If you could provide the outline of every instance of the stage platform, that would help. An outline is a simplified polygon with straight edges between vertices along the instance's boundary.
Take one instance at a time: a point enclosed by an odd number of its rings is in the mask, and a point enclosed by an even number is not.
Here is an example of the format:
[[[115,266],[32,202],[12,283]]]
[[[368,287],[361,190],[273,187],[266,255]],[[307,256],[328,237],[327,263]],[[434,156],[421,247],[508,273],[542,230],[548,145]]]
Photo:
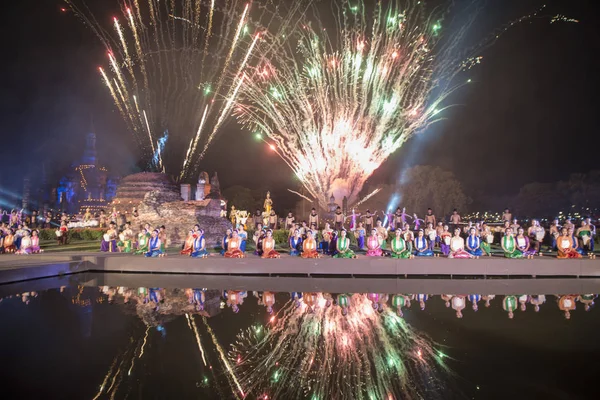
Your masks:
[[[330,257],[319,259],[306,259],[284,255],[279,259],[264,259],[251,255],[243,259],[227,259],[217,255],[212,255],[205,259],[195,259],[185,256],[175,255],[159,258],[153,258],[117,253],[59,253],[22,256],[18,255],[0,255],[0,284],[87,272],[220,275],[286,277],[313,277],[412,278],[446,278],[453,279],[465,277],[480,278],[498,277],[503,278],[569,277],[573,278],[600,277],[600,260],[581,259],[573,260],[561,260],[549,257],[538,257],[532,260],[524,259],[507,259],[500,257],[485,257],[473,259],[419,258],[404,260],[360,256],[356,259],[334,259]]]

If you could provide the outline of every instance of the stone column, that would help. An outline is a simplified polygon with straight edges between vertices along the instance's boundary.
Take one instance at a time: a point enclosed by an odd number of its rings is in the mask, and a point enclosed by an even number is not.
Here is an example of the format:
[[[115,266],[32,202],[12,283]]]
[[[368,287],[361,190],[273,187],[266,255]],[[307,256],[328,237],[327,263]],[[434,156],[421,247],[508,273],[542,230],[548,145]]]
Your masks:
[[[189,184],[181,184],[181,196],[184,202],[185,201],[189,201],[190,199],[191,185]]]

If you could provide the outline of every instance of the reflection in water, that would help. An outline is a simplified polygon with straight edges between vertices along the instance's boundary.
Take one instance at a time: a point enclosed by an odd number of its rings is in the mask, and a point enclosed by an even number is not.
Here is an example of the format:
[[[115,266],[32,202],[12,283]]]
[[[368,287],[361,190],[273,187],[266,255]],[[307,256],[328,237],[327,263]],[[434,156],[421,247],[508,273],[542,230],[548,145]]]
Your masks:
[[[362,294],[302,292],[282,293],[197,288],[93,287],[60,287],[60,294],[68,299],[68,306],[76,311],[83,337],[89,337],[92,330],[92,312],[95,307],[117,306],[124,315],[135,316],[137,328],[127,333],[129,345],[123,346],[95,379],[94,399],[127,397],[153,362],[148,354],[157,352],[151,342],[167,341],[167,324],[180,317],[183,322],[183,336],[179,330],[176,341],[189,334],[192,339],[186,346],[194,346],[189,358],[198,357],[199,369],[197,387],[223,398],[306,398],[313,399],[346,398],[351,399],[444,398],[450,386],[455,390],[455,381],[446,361],[446,350],[409,324],[403,317],[413,317],[435,303],[456,323],[464,325],[463,314],[465,307],[478,313],[469,312],[465,319],[475,319],[492,306],[507,324],[517,324],[521,321],[506,321],[529,309],[539,313],[541,307],[550,308],[559,320],[570,319],[572,311],[579,307],[587,311],[594,305],[595,294],[514,295],[448,294],[443,295],[367,293]],[[45,298],[45,291],[29,291],[4,298],[30,307]],[[237,335],[235,340],[227,340],[210,318],[225,312],[227,328]]]
[[[438,378],[439,372],[448,372],[443,360],[444,356],[427,337],[414,331],[409,324],[386,306],[387,295],[374,294],[364,295],[359,294],[338,296],[335,306],[331,304],[331,295],[318,293],[302,293],[301,301],[298,295],[282,307],[275,320],[266,327],[252,327],[239,334],[230,354],[230,360],[236,364],[235,372],[247,393],[260,398],[299,398],[324,399],[334,397],[338,398],[393,399],[401,394],[402,398],[431,398],[438,394],[441,386]]]

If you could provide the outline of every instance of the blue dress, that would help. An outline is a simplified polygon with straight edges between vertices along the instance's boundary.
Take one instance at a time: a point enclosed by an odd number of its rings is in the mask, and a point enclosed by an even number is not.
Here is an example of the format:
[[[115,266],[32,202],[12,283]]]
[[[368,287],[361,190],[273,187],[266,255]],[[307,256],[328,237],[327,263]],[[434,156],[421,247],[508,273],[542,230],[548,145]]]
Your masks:
[[[240,250],[243,252],[245,252],[246,248],[247,236],[248,238],[247,232],[243,231],[245,232],[239,233],[239,236],[241,240],[240,246]]]
[[[223,242],[224,244],[220,254],[223,255],[224,255],[227,250],[228,250],[228,246],[229,238],[226,234],[223,239]]]
[[[290,251],[289,255],[292,256],[299,256],[302,250],[302,239],[301,237],[295,238],[293,235],[290,239]]]
[[[160,241],[158,237],[154,237],[156,238],[151,238],[149,244],[149,250],[146,254],[145,252],[145,257],[157,257],[163,254],[163,253],[160,249]]]
[[[194,246],[192,254],[191,252],[191,257],[200,258],[208,255],[208,251],[204,248],[204,236],[200,236],[194,240]]]
[[[465,250],[470,254],[474,256],[481,256],[483,255],[483,251],[480,247],[480,238],[476,236],[468,236]],[[470,250],[469,248],[473,249],[474,250]]]
[[[417,256],[432,256],[434,255],[433,251],[429,248],[426,237],[421,237],[421,238],[417,236],[414,241],[415,241],[415,245],[416,249],[415,254]]]

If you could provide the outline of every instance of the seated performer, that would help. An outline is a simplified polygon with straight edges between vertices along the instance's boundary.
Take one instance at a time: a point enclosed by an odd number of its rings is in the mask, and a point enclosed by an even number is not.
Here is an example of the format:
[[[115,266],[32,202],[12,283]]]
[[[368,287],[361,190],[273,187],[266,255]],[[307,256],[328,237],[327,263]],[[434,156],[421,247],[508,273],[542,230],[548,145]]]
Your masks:
[[[386,248],[386,241],[388,237],[388,230],[384,227],[383,226],[381,220],[378,219],[376,223],[376,227],[374,228],[377,232],[377,235],[379,239],[379,243],[382,250]]]
[[[450,253],[450,247],[452,235],[449,231],[449,229],[448,225],[444,225],[443,228],[442,233],[439,235],[440,239],[440,248],[443,255],[448,256]]]
[[[193,251],[190,253],[191,257],[198,258],[204,258],[208,257],[208,252],[206,248],[206,242],[204,236],[204,232],[201,228],[194,239],[193,246]]]
[[[241,245],[242,241],[237,231],[234,230],[228,244],[228,249],[224,255],[227,258],[244,258],[245,256],[241,249]]]
[[[245,231],[244,224],[240,224],[240,226],[238,229],[238,235],[240,239],[241,243],[240,244],[240,250],[243,252],[247,251],[246,250],[246,246],[248,237],[248,233]]]
[[[322,236],[321,247],[323,254],[332,254],[335,246],[335,242],[332,242],[333,231],[330,227],[330,224],[326,222],[325,225],[324,229],[322,231]]]
[[[275,251],[275,247],[276,243],[273,237],[273,232],[270,228],[266,233],[266,237],[262,240],[262,249],[263,253],[261,258],[280,258],[280,254]]]
[[[572,244],[573,249],[579,253],[580,255],[584,255],[585,254],[583,250],[580,245],[578,238],[576,237],[574,232],[574,228],[570,227],[568,229],[568,234],[572,237],[572,241],[573,245]],[[18,244],[17,247],[19,247]]]
[[[11,229],[8,229],[6,236],[4,237],[4,241],[3,245],[4,249],[4,253],[13,253],[17,251],[16,245],[14,243],[14,231],[11,227]]]
[[[454,235],[450,241],[450,253],[447,258],[472,258],[474,257],[465,250],[465,241],[460,235],[461,230],[457,227],[454,231]]]
[[[133,252],[132,251],[133,231],[132,231],[129,223],[125,223],[125,225],[124,229],[122,233],[123,236],[121,241],[118,245],[122,252],[129,253]],[[119,246],[120,243],[121,246]]]
[[[529,238],[530,245],[530,249],[535,253],[539,253],[541,249],[541,245],[544,239],[545,235],[545,228],[541,227],[539,221],[534,219],[532,222],[532,226],[528,227],[527,234]]]
[[[403,238],[401,229],[396,229],[395,234],[391,242],[391,258],[399,258],[404,259],[413,258]]]
[[[144,228],[143,227],[141,231],[138,235],[138,246],[136,251],[135,254],[144,254],[149,251],[148,250],[149,242],[149,238],[148,231]]]
[[[479,258],[483,253],[481,246],[481,241],[476,232],[476,228],[469,228],[469,235],[466,242],[466,251],[477,258]]]
[[[313,237],[313,233],[310,229],[307,233],[307,238],[302,243],[302,248],[303,250],[301,256],[303,258],[319,258],[321,257],[317,250],[317,246],[316,241]]]
[[[518,250],[515,239],[513,235],[512,228],[505,228],[505,234],[501,240],[501,244],[504,254],[506,258],[522,258],[523,254]]]
[[[334,256],[336,258],[357,258],[353,252],[350,248],[350,240],[346,236],[347,233],[345,229],[340,230],[340,234],[335,243],[335,247],[336,253]]]
[[[149,250],[146,254],[145,252],[145,257],[160,257],[164,256],[164,254],[161,250],[161,242],[159,238],[159,232],[158,230],[154,230],[151,235],[151,238],[149,242]]]
[[[376,229],[372,229],[371,234],[368,238],[367,241],[367,251],[366,255],[369,256],[382,256],[383,252],[381,248],[380,239]]]
[[[536,253],[535,249],[532,249],[530,245],[530,241],[529,237],[525,235],[524,228],[520,227],[517,232],[516,240],[517,248],[523,255],[525,257],[529,259],[533,258]]]
[[[179,253],[182,255],[186,255],[190,256],[193,251],[195,238],[194,237],[194,231],[190,230],[187,237],[186,237],[182,251]]]
[[[579,240],[580,245],[581,243],[581,248],[584,254],[588,254],[591,250],[592,234],[591,229],[587,224],[586,220],[581,221],[581,226],[577,230],[576,235]]]
[[[32,244],[31,237],[29,231],[30,230],[24,230],[23,235],[21,241],[20,247],[16,254],[32,254]]]
[[[494,237],[493,233],[488,225],[484,222],[483,224],[482,222],[481,233],[480,248],[486,255],[491,256],[491,244],[493,243]]]
[[[228,229],[227,228],[226,233],[223,238],[221,243],[222,245],[221,255],[224,255],[228,248],[228,243],[232,235],[232,229]]]
[[[117,236],[116,225],[112,222],[111,222],[107,231],[103,236],[103,239],[101,243],[101,252],[117,252],[117,244],[116,240]]]
[[[56,235],[58,236],[58,244],[61,245],[66,245],[68,242],[68,235],[69,237],[67,222],[68,221],[64,220],[62,221],[59,229],[60,235]]]
[[[424,232],[425,237],[428,239],[429,244],[429,248],[433,251],[437,238],[437,232],[432,223],[428,221],[427,226],[427,227]]]
[[[362,222],[359,222],[355,230],[355,235],[357,239],[357,245],[360,250],[363,250],[365,247],[365,241],[366,231],[364,227]]]
[[[39,233],[36,229],[32,232],[31,243],[32,253],[36,254],[40,253],[44,251],[40,248],[39,239]]]
[[[417,234],[417,236],[414,241],[415,253],[416,256],[433,256],[434,253],[429,246],[427,240],[424,235],[424,230],[420,229]]]
[[[300,231],[299,229],[295,229],[293,235],[290,237],[289,242],[290,250],[289,255],[292,256],[299,256],[301,252],[302,246],[302,238],[300,235]]]
[[[579,258],[583,257],[573,248],[573,240],[572,236],[568,234],[568,229],[564,227],[561,229],[561,233],[556,240],[557,247],[558,249],[558,253],[557,258],[563,259],[572,258]]]

